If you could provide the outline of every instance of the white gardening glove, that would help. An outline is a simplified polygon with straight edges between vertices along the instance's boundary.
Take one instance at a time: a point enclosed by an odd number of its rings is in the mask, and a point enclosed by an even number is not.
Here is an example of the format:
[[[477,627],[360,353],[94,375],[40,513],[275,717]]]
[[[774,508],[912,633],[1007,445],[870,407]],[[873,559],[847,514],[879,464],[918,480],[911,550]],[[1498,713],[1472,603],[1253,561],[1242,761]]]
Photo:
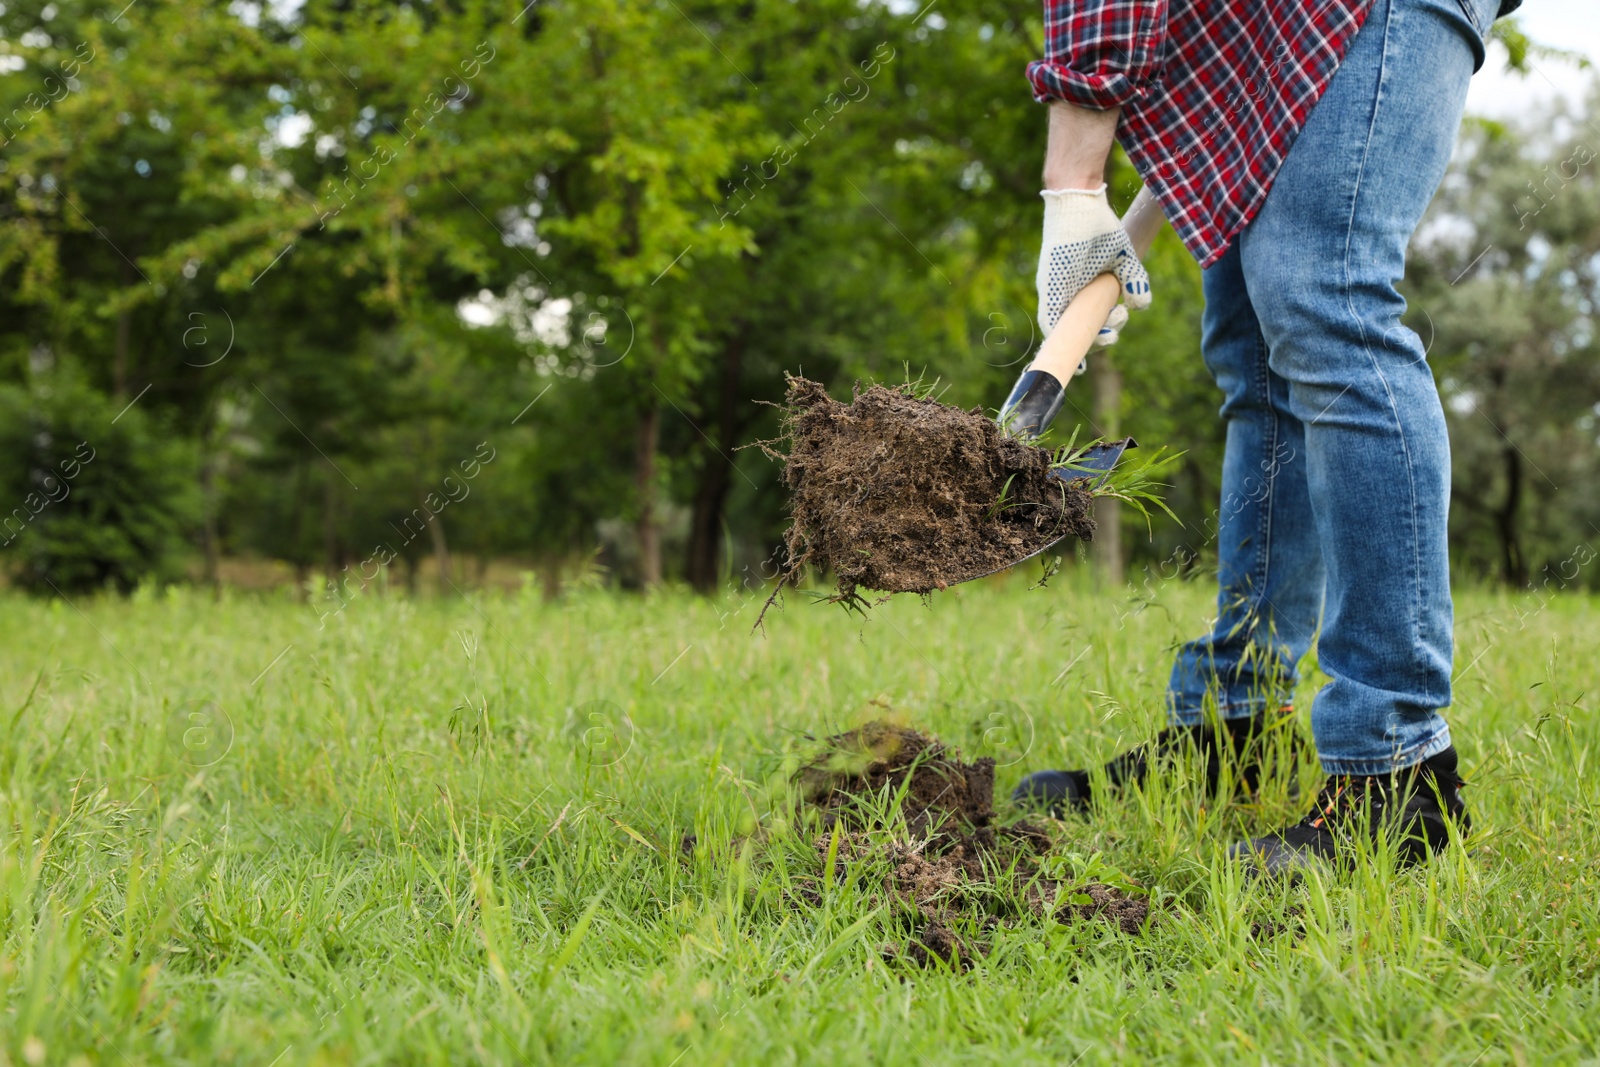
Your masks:
[[[1074,296],[1095,277],[1108,272],[1115,274],[1121,283],[1123,300],[1111,312],[1092,345],[1101,348],[1115,343],[1128,317],[1128,309],[1143,310],[1151,303],[1150,281],[1127,234],[1106,198],[1106,185],[1091,189],[1044,190],[1040,193],[1045,203],[1042,247],[1037,276],[1038,322],[1047,337]]]

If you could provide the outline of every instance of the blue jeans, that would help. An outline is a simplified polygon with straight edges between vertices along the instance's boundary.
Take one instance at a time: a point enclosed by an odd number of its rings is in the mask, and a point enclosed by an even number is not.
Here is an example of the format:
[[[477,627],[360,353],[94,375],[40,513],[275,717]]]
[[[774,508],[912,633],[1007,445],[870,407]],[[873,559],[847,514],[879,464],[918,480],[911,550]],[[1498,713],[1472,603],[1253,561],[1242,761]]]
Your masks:
[[[1223,718],[1240,717],[1286,702],[1320,622],[1319,665],[1332,679],[1315,697],[1311,718],[1319,756],[1329,774],[1381,774],[1420,762],[1451,745],[1442,710],[1450,704],[1453,644],[1447,549],[1450,462],[1446,423],[1422,342],[1399,318],[1406,307],[1394,284],[1403,274],[1406,247],[1447,167],[1465,98],[1499,0],[1375,0],[1367,21],[1284,162],[1261,210],[1222,259],[1204,272],[1203,355],[1225,398],[1226,443],[1218,524],[1219,615],[1210,634],[1181,648],[1169,684],[1170,715],[1177,724],[1201,722],[1209,699]]]

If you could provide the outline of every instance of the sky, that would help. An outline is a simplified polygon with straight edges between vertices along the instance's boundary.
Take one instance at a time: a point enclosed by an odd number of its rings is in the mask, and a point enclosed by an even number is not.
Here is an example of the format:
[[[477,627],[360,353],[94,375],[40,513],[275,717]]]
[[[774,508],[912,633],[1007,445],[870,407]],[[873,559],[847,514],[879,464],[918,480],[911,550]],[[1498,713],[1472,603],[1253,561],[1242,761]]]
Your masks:
[[[1560,96],[1576,103],[1582,98],[1584,88],[1600,76],[1600,0],[1525,0],[1515,15],[1525,32],[1534,42],[1580,53],[1593,65],[1590,70],[1582,70],[1572,63],[1533,58],[1534,72],[1524,77],[1506,70],[1504,48],[1492,45],[1484,68],[1474,78],[1468,94],[1468,113],[1507,120],[1540,109]]]

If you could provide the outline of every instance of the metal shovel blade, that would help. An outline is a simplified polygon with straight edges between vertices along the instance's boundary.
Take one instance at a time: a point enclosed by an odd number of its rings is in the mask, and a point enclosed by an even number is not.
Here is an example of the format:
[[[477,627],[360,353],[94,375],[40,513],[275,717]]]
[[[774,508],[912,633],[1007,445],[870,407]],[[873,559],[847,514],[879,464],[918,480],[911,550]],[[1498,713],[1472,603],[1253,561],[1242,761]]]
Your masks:
[[[1137,443],[1131,436],[1120,440],[1090,446],[1083,455],[1077,458],[1072,467],[1052,471],[1052,477],[1068,483],[1089,479],[1103,481],[1128,449],[1137,448]],[[1002,566],[961,578],[947,584],[952,585],[974,580],[1002,572],[1038,556],[1065,540],[1070,534],[1063,535],[1022,557]]]
[[[1103,480],[1115,466],[1127,450],[1138,447],[1135,438],[1129,437],[1116,441],[1090,446],[1071,468],[1065,468],[1054,471],[1052,476],[1065,482],[1072,482],[1088,478]]]

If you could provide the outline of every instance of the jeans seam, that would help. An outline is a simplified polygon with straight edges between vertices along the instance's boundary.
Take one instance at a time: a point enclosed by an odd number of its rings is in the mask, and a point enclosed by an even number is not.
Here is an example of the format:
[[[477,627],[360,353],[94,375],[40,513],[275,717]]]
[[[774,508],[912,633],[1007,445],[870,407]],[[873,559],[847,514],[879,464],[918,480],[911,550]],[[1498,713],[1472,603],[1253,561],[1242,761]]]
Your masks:
[[[1469,24],[1481,38],[1486,34],[1489,26],[1480,24],[1480,17],[1471,0],[1457,0],[1458,4]]]
[[[1269,508],[1262,506],[1255,535],[1256,546],[1250,571],[1249,599],[1244,605],[1240,626],[1245,627],[1253,639],[1261,603],[1270,603],[1265,592],[1270,566],[1270,538],[1271,534]],[[1276,414],[1272,407],[1270,391],[1270,371],[1267,360],[1265,341],[1257,329],[1252,374],[1256,399],[1272,421],[1274,448],[1278,430]],[[1266,505],[1270,500],[1270,481],[1261,504]]]
[[[1256,361],[1262,404],[1269,417],[1271,429],[1268,453],[1268,469],[1263,472],[1264,479],[1259,530],[1261,545],[1259,552],[1259,583],[1251,612],[1252,616],[1259,616],[1261,604],[1272,604],[1266,593],[1271,573],[1272,521],[1272,504],[1274,495],[1276,471],[1274,465],[1280,434],[1280,417],[1272,401],[1271,388],[1270,356],[1263,336],[1258,329],[1256,335]]]

